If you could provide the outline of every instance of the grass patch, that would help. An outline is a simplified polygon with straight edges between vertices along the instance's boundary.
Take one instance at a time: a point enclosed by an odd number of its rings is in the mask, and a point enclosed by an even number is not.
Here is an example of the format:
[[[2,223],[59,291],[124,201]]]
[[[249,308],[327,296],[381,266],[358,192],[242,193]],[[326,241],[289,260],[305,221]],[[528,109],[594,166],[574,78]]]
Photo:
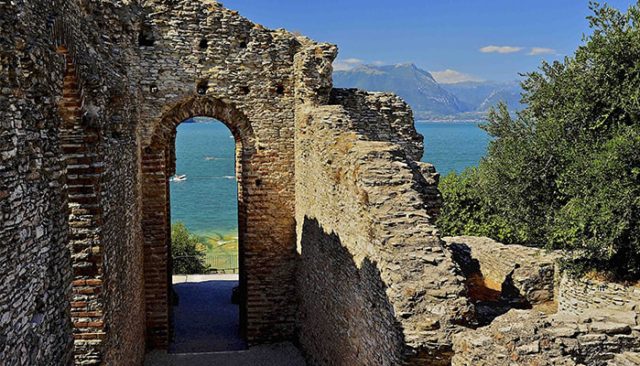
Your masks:
[[[211,268],[213,272],[236,273],[238,272],[239,265],[238,260],[238,249],[239,249],[237,232],[226,233],[214,232],[209,232],[202,236],[206,247],[205,263]]]

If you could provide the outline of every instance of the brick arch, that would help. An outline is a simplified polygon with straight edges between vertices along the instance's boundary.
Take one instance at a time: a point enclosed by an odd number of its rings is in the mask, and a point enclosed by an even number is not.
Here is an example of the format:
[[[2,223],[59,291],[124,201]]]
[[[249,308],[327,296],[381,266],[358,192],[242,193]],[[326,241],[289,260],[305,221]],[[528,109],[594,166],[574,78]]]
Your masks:
[[[175,137],[178,125],[194,117],[207,117],[217,119],[229,129],[234,137],[236,149],[236,176],[238,183],[238,193],[240,201],[242,201],[243,183],[245,175],[241,174],[243,168],[248,168],[242,161],[249,161],[255,150],[255,136],[248,117],[229,102],[225,102],[218,98],[210,97],[188,97],[174,105],[166,111],[162,115],[153,125],[150,138],[144,145],[147,150],[167,149],[169,161],[168,168],[169,175],[175,174]]]
[[[236,171],[238,199],[238,220],[240,279],[241,298],[246,299],[247,285],[245,266],[244,244],[247,238],[248,203],[251,198],[247,193],[258,178],[253,159],[256,149],[255,137],[249,119],[232,105],[216,98],[206,97],[193,97],[184,100],[172,106],[154,123],[149,139],[143,143],[141,159],[143,206],[142,226],[144,239],[144,269],[147,334],[150,346],[154,348],[167,348],[171,331],[170,317],[171,311],[171,289],[170,222],[171,224],[169,177],[175,174],[175,142],[177,127],[183,122],[194,117],[208,117],[217,119],[228,127],[236,140]],[[248,305],[244,302],[240,307],[240,331],[246,335]]]
[[[231,131],[235,138],[237,143],[241,143],[248,147],[253,146],[254,135],[248,117],[236,108],[232,104],[213,97],[190,97],[182,100],[174,105],[161,116],[154,124],[152,128],[151,136],[144,147],[161,147],[175,135],[175,130],[179,124],[191,118],[201,116],[214,118],[225,124]]]

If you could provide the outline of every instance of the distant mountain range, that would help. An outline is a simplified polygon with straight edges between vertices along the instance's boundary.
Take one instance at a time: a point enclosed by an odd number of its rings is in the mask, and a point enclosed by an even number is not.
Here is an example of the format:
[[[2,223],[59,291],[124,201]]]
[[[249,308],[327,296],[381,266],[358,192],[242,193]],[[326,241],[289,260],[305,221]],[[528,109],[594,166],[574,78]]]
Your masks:
[[[490,108],[501,101],[506,102],[510,110],[521,109],[520,100],[521,89],[518,82],[463,82],[451,84],[439,84],[429,72],[409,63],[405,64],[379,66],[367,65],[359,65],[349,70],[341,71],[335,71],[333,75],[335,87],[346,88],[358,88],[373,91],[393,92],[403,98],[412,108],[417,119],[445,120],[473,120],[482,119]]]

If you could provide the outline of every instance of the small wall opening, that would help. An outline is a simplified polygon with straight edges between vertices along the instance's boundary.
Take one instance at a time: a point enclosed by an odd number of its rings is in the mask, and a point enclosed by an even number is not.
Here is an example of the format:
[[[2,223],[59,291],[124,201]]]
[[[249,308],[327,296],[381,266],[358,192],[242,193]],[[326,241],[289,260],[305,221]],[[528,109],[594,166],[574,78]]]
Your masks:
[[[209,85],[209,83],[208,79],[202,79],[204,80],[200,80],[197,84],[196,89],[198,95],[204,95],[207,93]]]
[[[155,42],[155,38],[151,26],[144,24],[142,24],[138,35],[138,42],[139,46],[144,47],[150,47],[154,46]]]
[[[202,38],[199,42],[198,46],[200,50],[206,50],[208,48],[209,44],[207,39],[206,38]]]
[[[285,91],[285,89],[283,85],[281,84],[277,84],[279,85],[276,85],[275,91],[277,95],[284,95]]]
[[[170,352],[181,353],[228,351],[246,349],[246,343],[241,335],[240,318],[239,259],[240,245],[238,231],[238,196],[236,155],[237,151],[234,136],[225,125],[214,119],[203,117],[196,117],[180,124],[176,129],[175,144],[175,174],[169,179],[170,195],[172,286],[172,338],[169,348]]]

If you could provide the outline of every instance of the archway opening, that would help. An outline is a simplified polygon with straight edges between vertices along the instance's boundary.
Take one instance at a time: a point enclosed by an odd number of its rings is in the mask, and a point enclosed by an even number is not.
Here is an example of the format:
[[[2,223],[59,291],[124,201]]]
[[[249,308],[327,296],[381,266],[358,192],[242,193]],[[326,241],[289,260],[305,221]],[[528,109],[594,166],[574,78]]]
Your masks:
[[[278,125],[264,125],[258,115],[251,119],[229,101],[211,97],[192,96],[183,99],[165,110],[159,118],[147,121],[141,128],[142,147],[140,161],[142,201],[141,224],[143,237],[144,261],[145,313],[147,343],[150,349],[169,350],[173,335],[172,318],[173,298],[172,294],[171,225],[172,218],[170,205],[171,177],[182,172],[176,169],[176,155],[175,144],[178,126],[195,116],[208,116],[223,122],[229,130],[235,141],[235,162],[237,183],[238,231],[239,302],[240,332],[249,345],[253,345],[292,339],[295,316],[295,281],[295,237],[292,140],[279,141],[284,130]]]
[[[169,178],[171,238],[172,306],[172,334],[169,350],[176,353],[211,352],[245,349],[246,343],[241,335],[239,278],[241,269],[239,260],[240,246],[238,231],[238,181],[240,169],[238,156],[241,152],[241,142],[236,143],[231,131],[220,121],[206,117],[195,117],[184,121],[177,126],[173,145],[175,161],[174,174]]]

